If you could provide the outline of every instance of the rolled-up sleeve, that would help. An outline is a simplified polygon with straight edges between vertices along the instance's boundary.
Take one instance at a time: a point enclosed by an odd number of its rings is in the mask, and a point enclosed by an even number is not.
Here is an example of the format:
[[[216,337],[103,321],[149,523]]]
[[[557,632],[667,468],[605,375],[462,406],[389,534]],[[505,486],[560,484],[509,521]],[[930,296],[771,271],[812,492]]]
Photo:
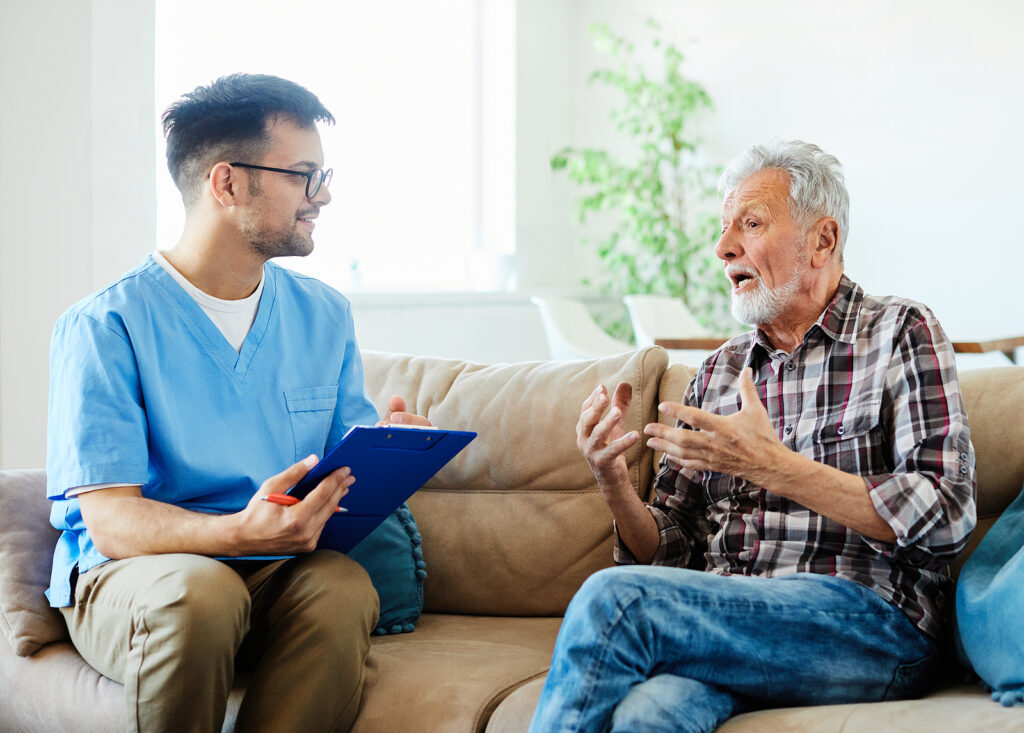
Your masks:
[[[976,487],[975,458],[964,405],[957,377],[952,347],[931,314],[925,311],[909,321],[901,334],[886,374],[886,393],[891,397],[893,469],[889,474],[865,476],[874,508],[896,534],[896,545],[865,539],[877,552],[898,556],[901,561],[913,566],[937,569],[951,561],[963,550],[976,521]]]

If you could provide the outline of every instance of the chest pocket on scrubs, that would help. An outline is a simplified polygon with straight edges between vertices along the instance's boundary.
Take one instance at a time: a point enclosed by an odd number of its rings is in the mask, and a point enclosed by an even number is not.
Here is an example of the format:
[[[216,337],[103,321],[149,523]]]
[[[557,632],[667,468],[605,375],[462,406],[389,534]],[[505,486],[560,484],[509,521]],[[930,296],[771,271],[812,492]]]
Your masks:
[[[884,471],[884,467],[879,465],[882,453],[882,442],[877,435],[872,435],[880,425],[879,402],[864,402],[847,405],[845,410],[825,414],[814,429],[815,460],[848,473],[868,474]]]
[[[337,400],[337,384],[318,387],[308,387],[285,390],[284,394],[289,415],[294,439],[296,462],[311,454],[315,454],[322,459]]]

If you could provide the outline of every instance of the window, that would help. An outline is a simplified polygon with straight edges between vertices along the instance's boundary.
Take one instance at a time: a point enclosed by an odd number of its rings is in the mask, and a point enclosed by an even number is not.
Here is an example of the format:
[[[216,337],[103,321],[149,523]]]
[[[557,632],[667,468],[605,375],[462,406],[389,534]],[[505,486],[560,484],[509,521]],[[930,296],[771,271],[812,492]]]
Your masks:
[[[183,93],[228,73],[270,73],[298,82],[313,91],[338,120],[336,126],[321,128],[327,167],[333,167],[332,200],[317,223],[315,252],[307,258],[288,258],[284,265],[320,278],[343,291],[490,290],[500,286],[502,264],[514,250],[514,3],[510,0],[447,0],[425,3],[412,0],[376,0],[372,4],[321,0],[255,0],[242,4],[189,0],[158,0],[156,7],[156,115]],[[177,241],[184,219],[179,196],[165,168],[161,136],[158,190],[158,247],[167,249]]]

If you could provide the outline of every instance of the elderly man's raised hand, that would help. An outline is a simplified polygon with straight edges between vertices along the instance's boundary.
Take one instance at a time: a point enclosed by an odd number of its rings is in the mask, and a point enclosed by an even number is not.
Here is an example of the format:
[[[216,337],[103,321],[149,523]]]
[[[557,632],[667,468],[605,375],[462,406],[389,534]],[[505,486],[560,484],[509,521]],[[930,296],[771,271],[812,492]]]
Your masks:
[[[673,464],[690,469],[712,471],[739,477],[763,486],[771,470],[778,462],[779,452],[787,450],[777,436],[753,382],[752,372],[748,368],[740,375],[739,386],[741,411],[725,418],[696,408],[670,402],[659,404],[659,411],[691,426],[694,430],[670,427],[656,423],[647,425],[644,431],[650,438],[647,444],[655,450],[664,451]]]
[[[626,383],[619,383],[610,401],[606,389],[603,385],[598,386],[583,403],[577,427],[577,444],[591,468],[606,499],[611,499],[623,491],[632,492],[624,452],[639,441],[640,437],[636,431],[625,432],[625,413],[631,404],[632,386]]]

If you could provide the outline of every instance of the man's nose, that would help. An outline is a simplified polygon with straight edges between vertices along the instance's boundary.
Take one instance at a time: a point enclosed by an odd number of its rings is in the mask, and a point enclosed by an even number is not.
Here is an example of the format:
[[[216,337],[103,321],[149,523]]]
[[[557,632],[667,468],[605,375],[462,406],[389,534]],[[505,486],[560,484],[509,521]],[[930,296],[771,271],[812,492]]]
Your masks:
[[[715,254],[720,260],[727,261],[739,257],[742,252],[742,247],[739,241],[739,237],[735,233],[734,229],[731,225],[723,232],[714,249]]]
[[[322,206],[327,205],[332,199],[329,189],[327,185],[321,185],[315,196],[310,200]]]

